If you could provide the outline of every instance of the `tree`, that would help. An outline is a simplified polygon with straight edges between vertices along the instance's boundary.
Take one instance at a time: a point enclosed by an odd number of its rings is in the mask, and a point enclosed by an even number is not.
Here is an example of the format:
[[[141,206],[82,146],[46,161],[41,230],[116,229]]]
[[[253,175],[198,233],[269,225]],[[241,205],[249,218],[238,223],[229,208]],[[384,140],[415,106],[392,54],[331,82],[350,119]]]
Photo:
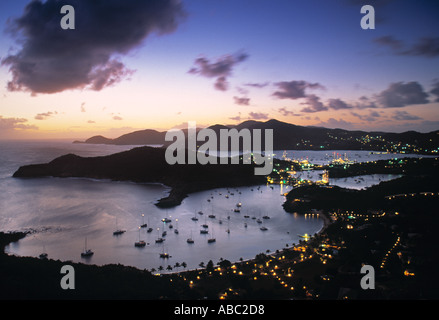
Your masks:
[[[206,270],[207,272],[211,272],[214,271],[214,265],[212,260],[209,260],[208,264],[207,262]]]

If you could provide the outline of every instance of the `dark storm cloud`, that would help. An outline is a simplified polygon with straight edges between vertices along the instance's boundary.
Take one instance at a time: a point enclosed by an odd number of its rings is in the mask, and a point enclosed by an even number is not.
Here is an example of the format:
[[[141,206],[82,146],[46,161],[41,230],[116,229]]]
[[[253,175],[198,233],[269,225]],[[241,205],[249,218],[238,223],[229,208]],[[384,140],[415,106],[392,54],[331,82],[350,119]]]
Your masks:
[[[204,57],[197,58],[194,63],[196,66],[191,68],[188,72],[192,74],[198,74],[205,77],[212,78],[217,78],[214,87],[218,90],[224,91],[228,89],[227,77],[231,76],[233,69],[235,65],[246,60],[249,56],[244,53],[240,53],[233,55],[229,54],[222,57],[213,62],[208,59]]]
[[[275,83],[279,90],[280,91],[275,91],[272,95],[280,99],[295,99],[304,98],[308,96],[305,92],[306,89],[324,89],[324,87],[318,83],[312,83],[302,80],[298,81],[294,80],[292,81],[284,81]]]
[[[9,91],[30,91],[34,93],[56,93],[67,89],[86,88],[100,90],[117,82],[131,73],[118,58],[138,46],[152,33],[162,35],[174,31],[185,14],[179,0],[96,0],[92,1],[70,0],[34,0],[27,5],[22,16],[11,21],[8,28],[9,33],[16,37],[21,46],[19,51],[4,58],[1,64],[9,67],[13,79],[8,84]],[[63,16],[60,12],[61,6],[68,4],[75,8],[75,30],[63,30],[60,26],[60,21]]]
[[[381,107],[386,108],[397,108],[417,104],[425,104],[429,102],[427,99],[428,95],[424,91],[422,87],[419,83],[415,82],[409,82],[407,83],[399,82],[390,84],[389,88],[376,95],[377,102]]]
[[[379,45],[388,47],[392,50],[394,54],[400,55],[415,56],[422,56],[432,58],[439,56],[439,37],[434,38],[432,37],[425,37],[418,40],[415,44],[411,45],[405,45],[402,41],[398,40],[391,36],[384,36],[372,40]]]

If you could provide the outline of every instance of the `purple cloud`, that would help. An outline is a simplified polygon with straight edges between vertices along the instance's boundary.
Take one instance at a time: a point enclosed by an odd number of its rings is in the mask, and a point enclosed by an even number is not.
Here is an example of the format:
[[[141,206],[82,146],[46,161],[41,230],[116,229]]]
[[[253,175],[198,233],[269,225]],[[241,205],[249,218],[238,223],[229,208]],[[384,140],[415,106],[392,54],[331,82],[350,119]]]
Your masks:
[[[324,87],[318,83],[310,83],[306,81],[300,80],[302,81],[298,81],[292,80],[294,81],[284,81],[275,83],[279,90],[280,91],[275,91],[272,95],[280,99],[295,99],[304,98],[308,96],[305,92],[306,89],[324,89]]]
[[[235,104],[240,105],[244,105],[248,106],[250,102],[250,98],[243,97],[239,97],[235,96],[233,97]]]
[[[238,64],[246,60],[249,56],[244,53],[241,53],[233,55],[229,54],[222,57],[213,62],[208,59],[204,57],[197,58],[194,63],[196,67],[193,67],[187,72],[191,74],[197,74],[209,78],[217,78],[214,87],[218,90],[224,91],[228,89],[228,85],[227,78],[232,75],[233,68]]]
[[[428,95],[424,91],[422,87],[419,83],[415,82],[409,82],[407,83],[399,82],[390,84],[389,88],[376,95],[376,99],[379,105],[384,108],[396,108],[403,107],[408,105],[421,104],[425,104],[429,102],[427,99]]]
[[[9,67],[12,77],[7,86],[9,91],[30,91],[34,93],[55,93],[70,89],[82,89],[101,90],[118,82],[132,73],[120,60],[121,56],[142,44],[145,39],[153,33],[161,35],[173,32],[185,15],[180,0],[132,0],[92,1],[70,0],[34,0],[27,5],[22,16],[11,21],[8,28],[9,33],[18,39],[21,47],[17,53],[9,55],[2,60],[1,64]],[[75,7],[76,25],[74,30],[64,30],[60,27],[61,7],[67,4]]]

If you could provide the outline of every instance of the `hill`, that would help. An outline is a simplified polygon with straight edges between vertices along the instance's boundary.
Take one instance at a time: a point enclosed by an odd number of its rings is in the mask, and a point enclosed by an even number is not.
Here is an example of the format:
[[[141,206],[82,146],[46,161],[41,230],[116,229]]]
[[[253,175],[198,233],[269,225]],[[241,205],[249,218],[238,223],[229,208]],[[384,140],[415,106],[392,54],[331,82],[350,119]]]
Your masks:
[[[249,120],[236,125],[224,125],[218,124],[208,127],[218,133],[222,129],[230,129],[234,128],[238,130],[247,129],[251,130],[256,129],[273,129],[274,137],[274,150],[370,150],[384,152],[411,153],[428,154],[438,154],[439,150],[439,131],[435,131],[428,133],[423,133],[412,131],[400,133],[378,132],[354,131],[339,129],[331,129],[322,127],[302,126],[292,124],[272,119],[264,122],[260,121]],[[114,139],[110,139],[102,136],[94,136],[81,143],[102,144],[131,145],[166,145],[165,139],[166,131],[162,132],[150,129],[146,129],[126,134]]]
[[[263,176],[254,175],[255,164],[230,164],[230,158],[227,164],[179,164],[169,165],[165,160],[165,148],[139,147],[127,151],[100,157],[81,157],[73,154],[69,154],[59,157],[48,163],[22,166],[12,175],[17,178],[29,178],[50,176],[55,177],[82,177],[98,179],[109,179],[117,181],[124,181],[161,183],[171,187],[172,189],[168,197],[158,200],[157,206],[166,207],[178,205],[189,193],[218,187],[250,185],[264,183],[267,179]]]

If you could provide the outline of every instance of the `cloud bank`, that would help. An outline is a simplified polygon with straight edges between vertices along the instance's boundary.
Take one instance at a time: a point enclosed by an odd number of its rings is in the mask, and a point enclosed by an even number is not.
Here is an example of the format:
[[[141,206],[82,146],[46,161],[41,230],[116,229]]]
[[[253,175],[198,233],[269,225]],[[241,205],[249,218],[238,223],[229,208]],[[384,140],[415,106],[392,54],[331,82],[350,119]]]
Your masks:
[[[7,31],[22,45],[19,51],[4,58],[0,63],[8,67],[12,77],[7,86],[9,91],[29,91],[33,93],[55,93],[70,89],[81,89],[85,88],[99,91],[120,81],[133,73],[120,61],[120,57],[137,47],[152,33],[161,35],[173,32],[186,15],[179,0],[113,0],[109,1],[97,0],[90,1],[72,0],[34,0],[27,5],[22,16],[10,21]],[[60,21],[63,16],[60,12],[61,6],[68,4],[75,8],[75,30],[63,30],[60,26]]]

